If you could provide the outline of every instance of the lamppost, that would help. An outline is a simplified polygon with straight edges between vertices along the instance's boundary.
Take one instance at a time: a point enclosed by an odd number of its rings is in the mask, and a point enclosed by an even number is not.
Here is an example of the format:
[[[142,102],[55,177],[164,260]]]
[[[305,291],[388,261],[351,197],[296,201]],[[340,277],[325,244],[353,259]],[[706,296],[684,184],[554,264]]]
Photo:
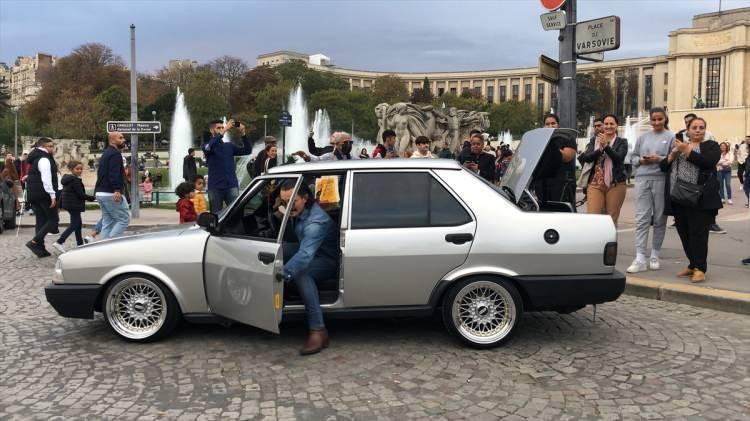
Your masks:
[[[264,137],[267,136],[267,115],[263,115],[264,121]]]
[[[15,127],[14,156],[18,158],[18,116],[19,108],[17,107],[13,107],[12,110],[15,116]]]
[[[156,133],[154,133],[153,136],[153,152],[155,155],[156,151]],[[156,120],[156,116],[157,112],[154,110],[152,110],[152,115],[154,123]]]

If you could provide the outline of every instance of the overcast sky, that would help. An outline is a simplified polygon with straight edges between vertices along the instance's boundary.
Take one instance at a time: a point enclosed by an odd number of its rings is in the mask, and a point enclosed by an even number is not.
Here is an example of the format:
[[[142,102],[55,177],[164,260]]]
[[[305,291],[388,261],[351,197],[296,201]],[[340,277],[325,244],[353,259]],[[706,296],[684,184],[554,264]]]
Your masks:
[[[222,1],[194,0],[66,1],[0,0],[0,60],[11,65],[17,56],[45,52],[62,57],[82,43],[99,42],[109,46],[129,64],[129,24],[137,26],[137,69],[142,72],[153,72],[166,65],[169,59],[188,58],[202,63],[223,55],[238,56],[254,67],[256,55],[279,50],[291,50],[309,54],[322,53],[330,57],[337,66],[354,69],[390,71],[430,71],[477,70],[535,66],[540,53],[557,57],[557,31],[546,32],[541,29],[539,15],[544,12],[539,0],[449,1],[360,0],[318,1]],[[619,50],[605,53],[605,59],[625,58],[667,54],[668,32],[690,26],[692,15],[718,11],[720,0],[578,0],[578,21],[613,15],[620,16],[622,41]],[[750,6],[750,0],[722,0],[722,10]]]

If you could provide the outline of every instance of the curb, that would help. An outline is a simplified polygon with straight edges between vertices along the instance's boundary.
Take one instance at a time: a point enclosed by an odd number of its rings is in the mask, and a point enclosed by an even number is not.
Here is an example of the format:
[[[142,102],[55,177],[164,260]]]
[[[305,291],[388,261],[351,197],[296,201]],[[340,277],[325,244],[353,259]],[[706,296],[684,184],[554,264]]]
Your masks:
[[[684,304],[728,312],[750,315],[750,293],[739,292],[692,285],[687,285],[651,280],[627,276],[624,294],[646,298]]]

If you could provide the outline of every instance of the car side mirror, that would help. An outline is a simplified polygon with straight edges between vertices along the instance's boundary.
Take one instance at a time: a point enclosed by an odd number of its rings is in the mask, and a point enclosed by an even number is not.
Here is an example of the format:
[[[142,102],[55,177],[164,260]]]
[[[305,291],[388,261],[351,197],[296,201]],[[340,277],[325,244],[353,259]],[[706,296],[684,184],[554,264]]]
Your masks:
[[[197,219],[197,225],[206,229],[207,231],[212,232],[216,231],[218,224],[218,217],[216,214],[205,212],[199,215]]]

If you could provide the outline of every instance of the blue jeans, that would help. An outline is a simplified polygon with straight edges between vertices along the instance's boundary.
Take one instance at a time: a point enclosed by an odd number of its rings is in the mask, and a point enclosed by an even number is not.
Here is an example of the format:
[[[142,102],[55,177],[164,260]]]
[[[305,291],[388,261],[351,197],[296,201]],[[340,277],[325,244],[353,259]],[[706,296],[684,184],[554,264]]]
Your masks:
[[[116,237],[122,234],[128,226],[130,220],[129,213],[129,206],[125,197],[121,196],[120,202],[115,202],[113,196],[107,196],[97,195],[96,198],[100,206],[102,214],[102,228],[97,239],[104,239]]]
[[[295,278],[293,280],[304,303],[306,318],[309,329],[314,330],[325,328],[322,310],[320,303],[318,290],[316,282],[322,280],[333,278],[337,275],[338,269],[337,262],[331,258],[315,256],[305,271]],[[284,243],[284,257],[286,261],[293,256],[299,244]]]
[[[721,199],[724,200],[725,198],[725,188],[726,190],[726,199],[732,200],[731,179],[731,170],[722,170],[717,172],[718,179],[719,183],[719,188]]]
[[[239,189],[235,187],[234,188],[224,189],[209,189],[208,191],[210,212],[214,214],[218,214],[225,206],[229,206],[239,195]]]

